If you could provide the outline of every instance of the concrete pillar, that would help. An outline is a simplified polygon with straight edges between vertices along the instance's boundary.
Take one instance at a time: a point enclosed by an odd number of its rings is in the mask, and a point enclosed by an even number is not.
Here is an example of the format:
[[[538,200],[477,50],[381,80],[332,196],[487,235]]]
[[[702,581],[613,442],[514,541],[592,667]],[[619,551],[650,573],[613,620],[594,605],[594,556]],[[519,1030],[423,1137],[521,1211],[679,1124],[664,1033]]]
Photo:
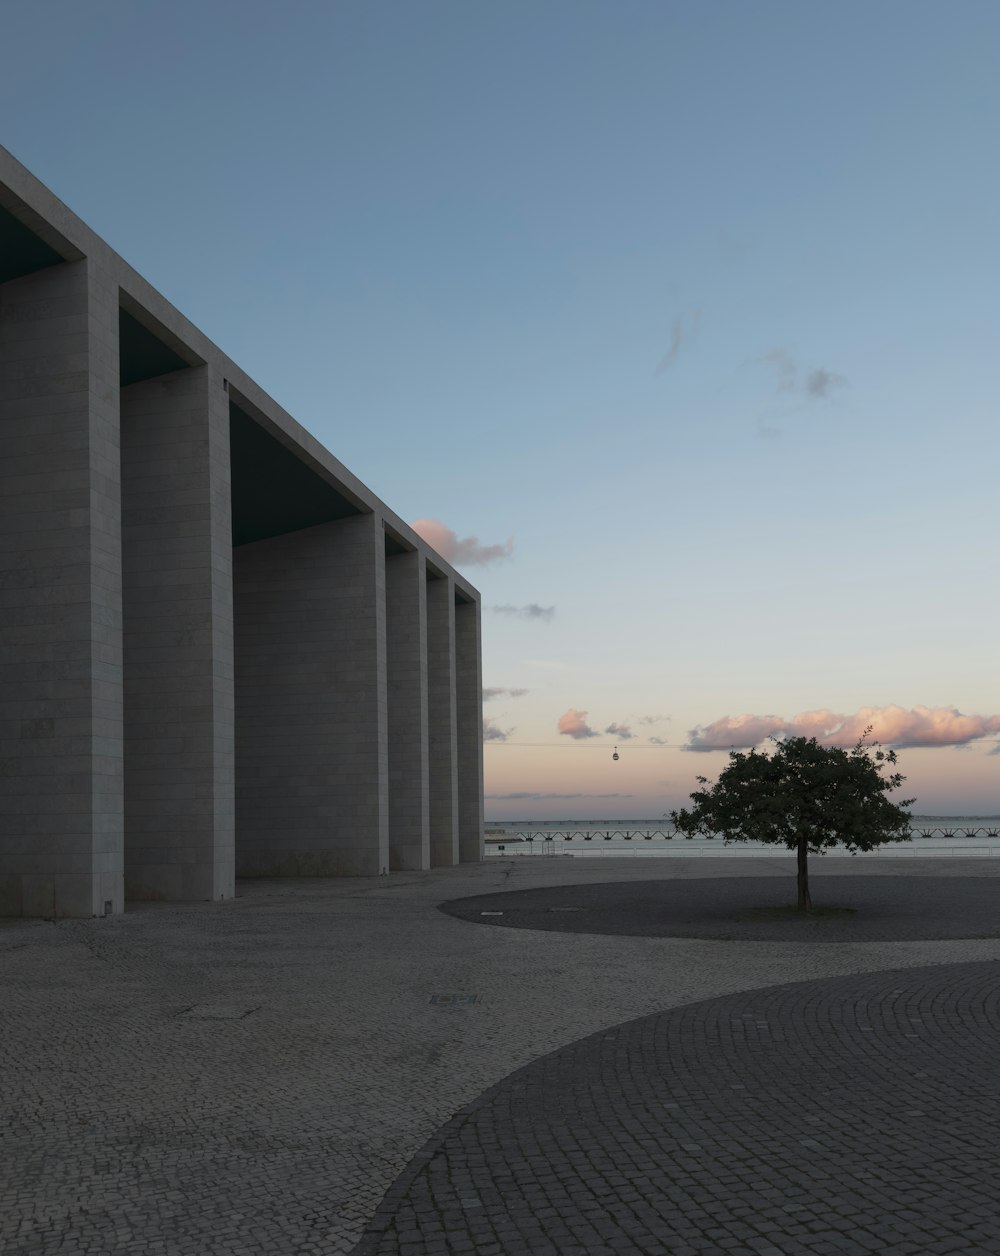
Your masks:
[[[234,896],[233,645],[231,507],[229,465],[229,405],[222,379],[203,366],[173,372],[121,390],[123,508],[125,728],[125,868],[127,897],[166,900],[213,900]]]
[[[122,910],[122,701],[120,505],[118,426],[118,289],[91,260],[56,265],[0,286],[0,726],[0,915],[88,917]]]
[[[234,551],[235,620],[237,875],[252,876],[377,875],[389,866],[384,536],[378,515],[364,514],[237,547]]]
[[[452,580],[444,578],[427,580],[428,737],[429,749],[430,820],[430,846],[431,866],[451,866],[459,861],[458,761],[456,701],[455,632],[455,612]]]
[[[389,870],[426,870],[430,865],[430,843],[426,582],[425,561],[419,553],[411,552],[386,557],[386,618],[388,697],[389,835]]]
[[[484,856],[483,741],[482,706],[482,675],[480,605],[476,602],[458,602],[455,607],[457,744],[458,748],[458,802],[459,858],[461,862],[480,862]]]

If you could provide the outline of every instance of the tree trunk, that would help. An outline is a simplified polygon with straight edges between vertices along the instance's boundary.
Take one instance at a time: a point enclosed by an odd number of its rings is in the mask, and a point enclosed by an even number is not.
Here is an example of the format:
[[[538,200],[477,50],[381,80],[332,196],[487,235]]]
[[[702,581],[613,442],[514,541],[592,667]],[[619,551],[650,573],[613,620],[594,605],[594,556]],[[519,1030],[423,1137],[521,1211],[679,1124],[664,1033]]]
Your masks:
[[[806,834],[800,832],[797,837],[797,883],[798,897],[797,906],[800,911],[810,911],[812,906],[808,878],[808,838]]]

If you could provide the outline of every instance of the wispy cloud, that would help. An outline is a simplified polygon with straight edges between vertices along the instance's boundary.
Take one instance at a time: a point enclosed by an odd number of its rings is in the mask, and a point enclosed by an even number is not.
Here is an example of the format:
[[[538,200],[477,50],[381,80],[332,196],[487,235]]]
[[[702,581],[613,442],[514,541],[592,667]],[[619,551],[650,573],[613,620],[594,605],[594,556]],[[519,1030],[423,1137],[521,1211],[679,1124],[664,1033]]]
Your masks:
[[[776,346],[761,356],[744,362],[736,371],[744,367],[764,366],[772,376],[774,395],[785,399],[776,413],[773,406],[757,416],[757,437],[763,440],[777,440],[785,434],[779,421],[813,405],[832,401],[839,390],[847,384],[845,377],[824,367],[803,368],[788,350],[781,346]]]
[[[707,725],[699,726],[689,730],[686,749],[696,751],[750,747],[761,743],[771,736],[781,731],[787,722],[775,715],[756,716],[748,714],[725,716]]]
[[[515,731],[513,727],[506,729],[501,728],[494,719],[488,717],[483,720],[483,742],[494,741],[505,742],[511,733]]]
[[[774,347],[755,361],[763,364],[772,369],[776,377],[776,387],[778,392],[788,392],[794,388],[798,371],[798,366],[787,350],[781,347]]]
[[[525,791],[519,791],[503,794],[486,794],[485,798],[490,800],[507,801],[533,801],[556,800],[594,799],[609,799],[630,798],[635,796],[629,793],[536,793]]]
[[[806,395],[812,399],[827,399],[832,392],[846,383],[844,377],[828,371],[823,368],[816,368],[807,373],[803,386]]]
[[[656,374],[661,375],[670,369],[675,363],[685,343],[692,343],[697,335],[700,319],[700,311],[696,310],[690,314],[675,319],[672,324],[669,344],[656,369]]]
[[[648,741],[652,744],[662,746],[668,745],[667,740],[658,736],[649,736]]]
[[[802,368],[789,351],[781,346],[776,346],[757,359],[752,359],[748,366],[756,363],[764,366],[772,372],[776,393],[795,395],[805,401],[816,401],[829,400],[835,392],[847,383],[845,377],[823,367]]]
[[[664,722],[669,722],[672,717],[663,715],[651,715],[647,714],[635,717],[637,723],[644,725],[649,726]]]
[[[533,603],[521,606],[509,604],[494,605],[490,608],[494,613],[516,617],[524,619],[549,621],[555,616],[555,606],[546,607]]]
[[[883,707],[864,707],[852,714],[836,713],[826,709],[803,712],[789,719],[774,715],[759,716],[748,714],[725,716],[708,725],[691,728],[685,750],[706,751],[755,746],[774,736],[812,736],[826,745],[853,746],[870,724],[873,728],[872,738],[890,747],[935,747],[964,745],[1000,731],[1000,715],[964,715],[954,707],[929,708],[921,705],[909,710],[896,705]]]
[[[623,723],[612,723],[604,729],[605,734],[613,736],[622,742],[632,739],[634,735],[629,726]]]
[[[570,708],[558,720],[558,730],[561,735],[565,735],[577,740],[591,738],[599,735],[586,722],[587,711],[582,711]]]
[[[504,696],[512,698],[518,698],[527,694],[529,690],[525,688],[493,687],[484,687],[482,691],[482,699],[484,703],[492,700],[498,697]]]
[[[483,545],[476,536],[459,538],[455,531],[436,519],[417,519],[410,525],[431,547],[447,561],[457,566],[484,565],[510,556],[513,550],[513,537],[502,543]]]

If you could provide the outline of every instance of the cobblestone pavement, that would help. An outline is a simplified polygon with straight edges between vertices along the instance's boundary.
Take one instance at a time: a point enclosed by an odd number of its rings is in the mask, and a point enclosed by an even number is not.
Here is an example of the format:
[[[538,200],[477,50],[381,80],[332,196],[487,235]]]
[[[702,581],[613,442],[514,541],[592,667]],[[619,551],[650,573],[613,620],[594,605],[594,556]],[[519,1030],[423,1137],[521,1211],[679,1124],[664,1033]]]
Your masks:
[[[442,904],[442,910],[463,920],[495,927],[653,937],[696,937],[732,940],[837,942],[1000,937],[1000,914],[994,877],[982,875],[928,879],[903,875],[866,877],[862,873],[845,881],[843,876],[810,873],[811,895],[815,906],[853,908],[853,916],[811,915],[800,918],[772,918],[755,910],[794,904],[796,891],[795,875],[748,878],[736,876],[680,880],[647,880],[607,885],[556,886],[466,898]]]
[[[381,1256],[443,1252],[552,1254],[693,1253],[818,1254],[1000,1252],[1000,1050],[1000,974],[996,962],[908,970],[799,983],[692,1004],[590,1036],[525,1067],[454,1117],[394,1186],[357,1252]]]
[[[246,883],[230,904],[146,905],[115,919],[72,922],[0,922],[0,1249],[6,1254],[241,1256],[348,1253],[358,1243],[386,1192],[442,1126],[516,1071],[590,1036],[640,1018],[761,988],[890,970],[999,960],[1000,939],[839,943],[733,942],[474,928],[437,910],[444,901],[506,889],[776,875],[787,861],[745,858],[739,861],[575,860],[495,863],[367,880]],[[907,864],[913,881],[994,874],[979,860],[935,859]],[[843,860],[825,867],[833,875],[879,877],[880,862]]]

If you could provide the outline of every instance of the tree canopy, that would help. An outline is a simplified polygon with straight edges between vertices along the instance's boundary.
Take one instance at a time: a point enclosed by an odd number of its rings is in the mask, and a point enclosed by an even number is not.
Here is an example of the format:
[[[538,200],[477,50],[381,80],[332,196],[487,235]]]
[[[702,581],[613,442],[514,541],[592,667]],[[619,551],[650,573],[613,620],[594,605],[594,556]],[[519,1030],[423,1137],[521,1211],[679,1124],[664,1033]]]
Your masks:
[[[811,906],[808,882],[808,855],[841,844],[852,853],[871,850],[885,843],[908,840],[912,816],[906,809],[914,799],[893,803],[887,796],[906,779],[896,770],[896,753],[869,741],[870,727],[852,749],[821,745],[816,738],[797,737],[774,741],[772,750],[730,751],[729,763],[713,786],[701,775],[696,780],[705,787],[690,794],[694,806],[670,812],[672,821],[681,832],[721,835],[726,841],[755,841],[783,846],[798,853],[798,906],[807,911]]]

